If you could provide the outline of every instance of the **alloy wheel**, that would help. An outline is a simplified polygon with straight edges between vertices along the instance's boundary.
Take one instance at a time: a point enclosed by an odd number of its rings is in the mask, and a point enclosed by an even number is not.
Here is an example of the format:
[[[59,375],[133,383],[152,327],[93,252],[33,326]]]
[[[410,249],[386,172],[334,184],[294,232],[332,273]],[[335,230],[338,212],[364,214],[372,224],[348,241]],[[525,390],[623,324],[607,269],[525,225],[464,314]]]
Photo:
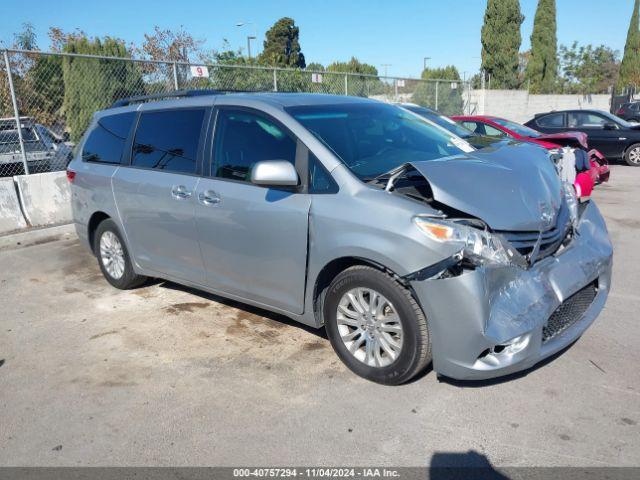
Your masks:
[[[390,301],[374,289],[358,287],[348,291],[342,296],[337,308],[337,324],[338,332],[346,348],[355,358],[371,367],[385,367],[393,363],[398,357],[402,349],[403,337],[403,329],[398,313]]]
[[[629,151],[628,157],[629,161],[635,164],[640,164],[640,147],[636,147]]]
[[[125,268],[125,261],[123,248],[121,243],[117,236],[112,231],[105,231],[100,239],[100,255],[102,263],[105,269],[110,276],[115,279],[119,279],[123,276]]]

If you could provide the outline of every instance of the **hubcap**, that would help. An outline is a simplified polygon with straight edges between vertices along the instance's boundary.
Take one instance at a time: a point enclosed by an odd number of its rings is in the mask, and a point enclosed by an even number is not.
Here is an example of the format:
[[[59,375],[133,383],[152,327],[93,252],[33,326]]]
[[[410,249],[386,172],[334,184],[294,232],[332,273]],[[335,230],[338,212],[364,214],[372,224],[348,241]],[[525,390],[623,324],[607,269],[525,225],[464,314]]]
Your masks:
[[[389,365],[397,359],[401,351],[403,339],[403,331],[399,316],[390,301],[378,292],[372,289],[359,287],[350,290],[343,295],[337,308],[337,325],[340,336],[348,350],[355,358],[369,366],[376,367],[384,367]]]
[[[121,278],[124,273],[125,267],[125,262],[123,248],[117,236],[112,231],[105,231],[101,237],[100,242],[100,254],[102,263],[105,269],[112,278],[117,279]]]
[[[636,164],[640,163],[640,147],[636,147],[629,152],[629,159],[632,163]]]

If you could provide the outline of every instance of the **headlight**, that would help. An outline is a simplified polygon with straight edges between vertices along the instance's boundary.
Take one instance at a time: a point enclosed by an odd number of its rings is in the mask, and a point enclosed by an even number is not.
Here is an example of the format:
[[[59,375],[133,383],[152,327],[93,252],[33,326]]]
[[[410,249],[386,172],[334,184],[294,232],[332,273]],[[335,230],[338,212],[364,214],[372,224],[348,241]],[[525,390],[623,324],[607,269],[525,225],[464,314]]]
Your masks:
[[[568,182],[563,182],[562,185],[563,195],[569,211],[571,222],[575,230],[577,228],[578,220],[578,202],[575,190],[573,185]]]
[[[417,227],[431,239],[438,242],[459,245],[463,255],[466,259],[477,265],[487,264],[516,265],[524,268],[528,266],[526,259],[505,240],[501,237],[484,230],[449,220],[434,219],[430,217],[417,216],[413,218]]]

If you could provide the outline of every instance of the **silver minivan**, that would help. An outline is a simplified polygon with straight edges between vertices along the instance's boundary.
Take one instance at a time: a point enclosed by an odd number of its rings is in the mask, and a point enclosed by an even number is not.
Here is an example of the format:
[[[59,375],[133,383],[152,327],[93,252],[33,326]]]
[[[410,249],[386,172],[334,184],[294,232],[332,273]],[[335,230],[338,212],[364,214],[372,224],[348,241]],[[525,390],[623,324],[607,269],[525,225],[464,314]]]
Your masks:
[[[148,277],[162,278],[286,315],[309,326],[323,328],[340,359],[358,375],[383,384],[402,384],[431,365],[438,374],[459,379],[488,379],[526,369],[575,341],[595,319],[606,302],[611,277],[612,249],[605,224],[594,201],[578,203],[571,185],[563,184],[545,150],[525,143],[501,144],[478,151],[458,137],[400,107],[367,99],[329,95],[185,91],[160,99],[145,97],[117,102],[112,108],[97,112],[68,169],[77,234],[95,254],[106,280],[119,289],[140,287]]]

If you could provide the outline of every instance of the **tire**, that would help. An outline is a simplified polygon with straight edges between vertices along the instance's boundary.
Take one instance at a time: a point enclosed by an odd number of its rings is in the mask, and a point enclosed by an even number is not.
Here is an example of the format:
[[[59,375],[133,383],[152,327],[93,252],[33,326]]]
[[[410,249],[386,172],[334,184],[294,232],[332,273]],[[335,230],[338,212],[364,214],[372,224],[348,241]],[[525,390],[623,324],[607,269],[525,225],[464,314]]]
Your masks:
[[[410,291],[389,275],[371,267],[358,265],[351,267],[338,274],[327,289],[323,310],[327,335],[337,355],[349,369],[363,378],[385,385],[398,385],[406,382],[426,368],[431,361],[431,347],[429,330],[426,317]],[[357,314],[358,309],[350,299],[355,297],[358,304],[370,306],[371,299],[376,306],[373,310],[383,310],[373,315]],[[359,293],[362,293],[361,303]],[[373,346],[368,350],[367,345]],[[352,339],[350,343],[345,339]]]
[[[640,166],[640,142],[632,145],[626,150],[624,155],[624,159],[628,165],[636,167]]]
[[[105,219],[98,226],[95,232],[93,249],[98,261],[99,266],[104,276],[109,283],[116,288],[125,290],[135,288],[140,286],[146,282],[147,277],[135,273],[127,248],[115,222],[110,219]],[[109,257],[112,259],[112,264],[117,265],[114,267],[110,266]]]

